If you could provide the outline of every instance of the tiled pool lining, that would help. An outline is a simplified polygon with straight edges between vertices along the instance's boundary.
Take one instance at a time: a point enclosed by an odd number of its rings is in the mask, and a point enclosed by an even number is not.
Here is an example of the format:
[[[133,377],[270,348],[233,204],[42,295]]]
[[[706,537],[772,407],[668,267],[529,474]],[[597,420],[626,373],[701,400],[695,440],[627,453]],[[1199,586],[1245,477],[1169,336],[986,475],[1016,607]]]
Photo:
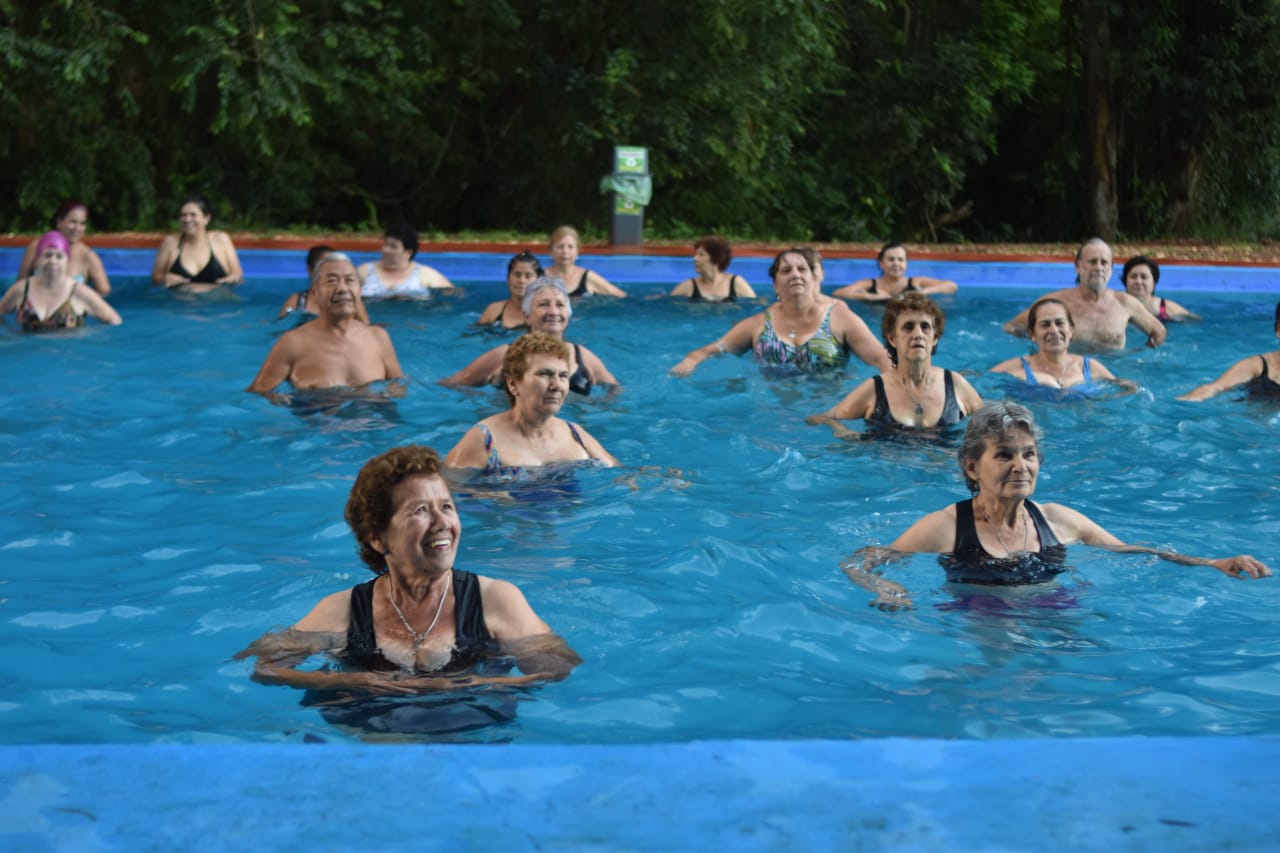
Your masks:
[[[356,746],[317,744],[255,745],[41,746],[0,748],[5,790],[0,800],[0,845],[9,850],[180,849],[714,850],[1268,850],[1280,839],[1280,819],[1266,797],[1280,782],[1280,737],[1239,737],[954,741],[889,739],[857,741],[711,741],[651,746]]]

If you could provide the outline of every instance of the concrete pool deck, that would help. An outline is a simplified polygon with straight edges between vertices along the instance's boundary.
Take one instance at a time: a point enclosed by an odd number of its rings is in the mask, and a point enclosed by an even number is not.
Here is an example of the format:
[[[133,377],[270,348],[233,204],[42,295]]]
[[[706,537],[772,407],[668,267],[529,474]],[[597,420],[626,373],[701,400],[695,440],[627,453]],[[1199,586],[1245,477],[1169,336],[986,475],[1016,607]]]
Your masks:
[[[0,846],[7,850],[199,849],[756,850],[1273,850],[1280,841],[1280,819],[1268,796],[1280,781],[1280,736],[963,741],[889,739],[854,741],[719,741],[633,746],[562,746],[251,744],[36,746],[0,747]]]

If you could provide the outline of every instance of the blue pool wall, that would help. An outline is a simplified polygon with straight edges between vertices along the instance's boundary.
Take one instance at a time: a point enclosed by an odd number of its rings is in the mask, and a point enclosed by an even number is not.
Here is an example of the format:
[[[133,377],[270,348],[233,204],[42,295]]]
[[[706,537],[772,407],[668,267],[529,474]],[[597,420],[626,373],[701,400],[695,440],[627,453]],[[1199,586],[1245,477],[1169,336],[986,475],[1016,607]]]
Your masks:
[[[953,280],[962,286],[1055,289],[1072,286],[1075,276],[1074,267],[1067,259],[1061,262],[996,260],[990,261],[911,260],[910,274]],[[1160,291],[1280,292],[1280,267],[1179,264],[1168,262],[1161,265]],[[615,254],[583,255],[578,262],[620,285],[657,283],[668,289],[694,274],[689,255]],[[305,276],[302,249],[242,249],[239,253],[248,286],[276,290],[282,297]],[[464,282],[489,282],[502,286],[508,252],[433,252],[423,249],[415,259],[439,270],[449,279]],[[110,277],[149,278],[155,253],[137,248],[97,248]],[[834,258],[824,261],[828,289],[879,273],[874,260]],[[767,284],[771,257],[740,257],[734,259],[729,269],[755,284]],[[0,280],[12,280],[21,259],[22,247],[0,247]],[[357,264],[377,259],[376,252],[349,252]],[[1111,285],[1119,288],[1119,269]]]

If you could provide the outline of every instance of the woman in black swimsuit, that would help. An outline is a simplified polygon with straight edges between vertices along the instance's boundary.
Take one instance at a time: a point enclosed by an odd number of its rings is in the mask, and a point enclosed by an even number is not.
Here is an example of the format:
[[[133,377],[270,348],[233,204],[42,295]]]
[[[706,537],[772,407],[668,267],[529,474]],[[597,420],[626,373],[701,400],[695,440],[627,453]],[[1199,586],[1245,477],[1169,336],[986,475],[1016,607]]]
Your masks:
[[[579,246],[578,232],[572,226],[564,225],[553,231],[550,237],[550,251],[552,262],[545,272],[549,277],[558,278],[566,283],[566,288],[570,296],[576,298],[593,294],[597,294],[618,297],[626,297],[625,292],[611,283],[598,273],[586,269],[577,265]]]
[[[731,246],[725,238],[718,236],[706,236],[694,243],[694,265],[696,276],[686,280],[677,286],[669,295],[687,297],[689,302],[734,302],[739,298],[748,299],[756,297],[755,292],[741,276],[726,273],[732,257]]]
[[[157,252],[152,274],[152,283],[171,289],[177,287],[189,292],[204,292],[224,286],[241,284],[244,274],[234,246],[227,232],[207,230],[212,217],[209,202],[197,194],[185,198],[180,208],[181,234],[166,236]]]
[[[907,251],[902,243],[892,240],[881,248],[877,260],[881,273],[879,277],[857,281],[833,292],[833,296],[844,299],[870,301],[885,301],[909,292],[917,292],[929,295],[949,294],[957,291],[958,286],[954,281],[938,279],[922,276],[906,277]]]
[[[461,536],[460,520],[436,450],[419,446],[398,447],[370,460],[360,471],[347,502],[345,517],[358,541],[361,558],[375,575],[374,579],[326,597],[288,631],[266,634],[235,657],[257,656],[254,679],[263,683],[326,690],[355,689],[373,694],[392,695],[464,688],[482,684],[515,684],[564,678],[582,660],[540,619],[515,585],[454,568]],[[519,676],[459,675],[489,656],[514,656],[523,674]],[[297,667],[314,654],[330,654],[349,668],[301,670]]]
[[[1235,387],[1245,384],[1249,397],[1274,400],[1280,398],[1280,349],[1267,353],[1251,356],[1239,361],[1212,382],[1202,385],[1179,397],[1179,400],[1200,402]],[[1277,302],[1274,325],[1274,334],[1280,338],[1280,303]]]
[[[923,552],[942,554],[949,582],[988,585],[1015,585],[1045,582],[1063,569],[1062,546],[1079,542],[1121,552],[1150,553],[1181,565],[1210,566],[1236,579],[1264,577],[1272,573],[1267,566],[1249,555],[1218,559],[1201,558],[1123,542],[1081,513],[1060,504],[1035,504],[1029,499],[1035,490],[1040,462],[1040,431],[1028,409],[1013,403],[991,403],[970,417],[958,456],[961,471],[973,497],[923,517],[886,548],[872,547],[862,549],[842,567],[854,583],[876,594],[870,605],[886,611],[913,607],[907,589],[881,575],[879,567],[907,554]]]

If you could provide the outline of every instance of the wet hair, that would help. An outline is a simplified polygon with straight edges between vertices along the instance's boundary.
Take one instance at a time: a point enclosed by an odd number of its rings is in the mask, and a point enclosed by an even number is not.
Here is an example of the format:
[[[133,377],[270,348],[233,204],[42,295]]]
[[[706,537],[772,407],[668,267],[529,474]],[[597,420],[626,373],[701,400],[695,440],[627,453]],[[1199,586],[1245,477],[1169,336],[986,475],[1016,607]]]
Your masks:
[[[65,218],[74,210],[78,208],[84,208],[86,219],[90,218],[90,212],[88,206],[79,200],[69,199],[61,203],[55,211],[51,220],[50,229],[57,229],[61,220]]]
[[[336,251],[333,247],[326,245],[317,245],[309,248],[306,258],[306,265],[309,275],[314,275],[314,271],[320,260]]]
[[[576,244],[580,244],[581,242],[578,231],[572,226],[568,225],[562,225],[551,232],[549,240],[549,245],[553,246],[567,236],[572,236]]]
[[[386,558],[373,547],[373,540],[382,536],[387,529],[396,509],[392,504],[392,493],[401,482],[415,475],[440,476],[443,464],[437,450],[416,444],[391,449],[371,459],[361,468],[347,500],[344,516],[357,539],[357,551],[362,561],[377,575],[386,571]]]
[[[820,262],[820,257],[815,250],[805,247],[792,247],[780,251],[775,257],[768,271],[769,279],[775,279],[781,264],[781,259],[788,254],[796,254],[801,256],[811,271],[816,273],[816,264]]]
[[[419,236],[415,229],[407,223],[400,223],[388,227],[384,232],[384,241],[388,238],[393,238],[399,241],[408,252],[411,260],[415,257],[419,247]]]
[[[314,284],[319,278],[323,266],[330,262],[344,261],[351,264],[354,268],[354,263],[348,255],[340,251],[332,250],[327,254],[321,256],[312,268],[311,281]]]
[[[720,271],[726,271],[732,259],[732,251],[729,241],[723,237],[716,235],[707,235],[696,241],[693,245],[695,253],[700,249],[704,250],[710,259]]]
[[[907,250],[905,245],[902,242],[894,240],[886,243],[881,248],[877,257],[877,261],[883,261],[885,254],[889,251],[896,248],[902,248],[905,254]]]
[[[1017,431],[1024,431],[1029,434],[1035,443],[1038,456],[1042,457],[1041,447],[1042,433],[1030,411],[1019,404],[1006,401],[988,403],[969,416],[963,440],[957,452],[957,457],[966,485],[972,494],[978,494],[979,483],[969,478],[966,467],[969,462],[979,460],[986,450],[990,441],[1010,435]]]
[[[890,339],[897,329],[899,317],[907,312],[918,312],[928,314],[934,322],[935,340],[932,355],[937,353],[937,345],[943,334],[945,326],[945,316],[941,309],[932,299],[918,292],[907,292],[890,300],[886,305],[881,325],[882,335],[886,349],[895,365],[898,361],[898,355],[894,346],[890,343]]]
[[[1027,327],[1029,333],[1033,332],[1040,307],[1049,304],[1055,304],[1061,306],[1066,314],[1070,328],[1075,329],[1074,321],[1069,308],[1065,303],[1056,298],[1047,297],[1038,300],[1032,305],[1028,312]]]
[[[570,357],[570,345],[564,341],[547,334],[538,332],[531,332],[520,337],[509,346],[504,357],[502,373],[503,387],[507,394],[510,403],[513,407],[516,399],[508,383],[508,379],[521,379],[529,368],[530,356],[549,354],[562,359],[568,364]]]
[[[527,250],[522,250],[521,252],[513,256],[510,260],[507,267],[507,273],[510,274],[518,263],[527,263],[532,264],[536,276],[541,277],[544,275],[544,270],[538,258]]]
[[[522,302],[522,309],[525,314],[529,315],[532,307],[534,298],[538,291],[547,288],[553,288],[559,291],[565,297],[567,318],[572,317],[572,307],[567,288],[563,279],[548,277],[544,275],[536,279],[526,287]]]
[[[189,204],[195,204],[204,215],[212,217],[212,208],[208,200],[203,196],[199,194],[190,194],[183,198],[179,206],[179,210]]]
[[[1134,267],[1146,265],[1150,270],[1153,282],[1152,290],[1153,294],[1160,278],[1160,269],[1158,264],[1154,260],[1142,255],[1138,255],[1127,260],[1123,267],[1121,278],[1121,284],[1127,284],[1127,279],[1130,272]]]

